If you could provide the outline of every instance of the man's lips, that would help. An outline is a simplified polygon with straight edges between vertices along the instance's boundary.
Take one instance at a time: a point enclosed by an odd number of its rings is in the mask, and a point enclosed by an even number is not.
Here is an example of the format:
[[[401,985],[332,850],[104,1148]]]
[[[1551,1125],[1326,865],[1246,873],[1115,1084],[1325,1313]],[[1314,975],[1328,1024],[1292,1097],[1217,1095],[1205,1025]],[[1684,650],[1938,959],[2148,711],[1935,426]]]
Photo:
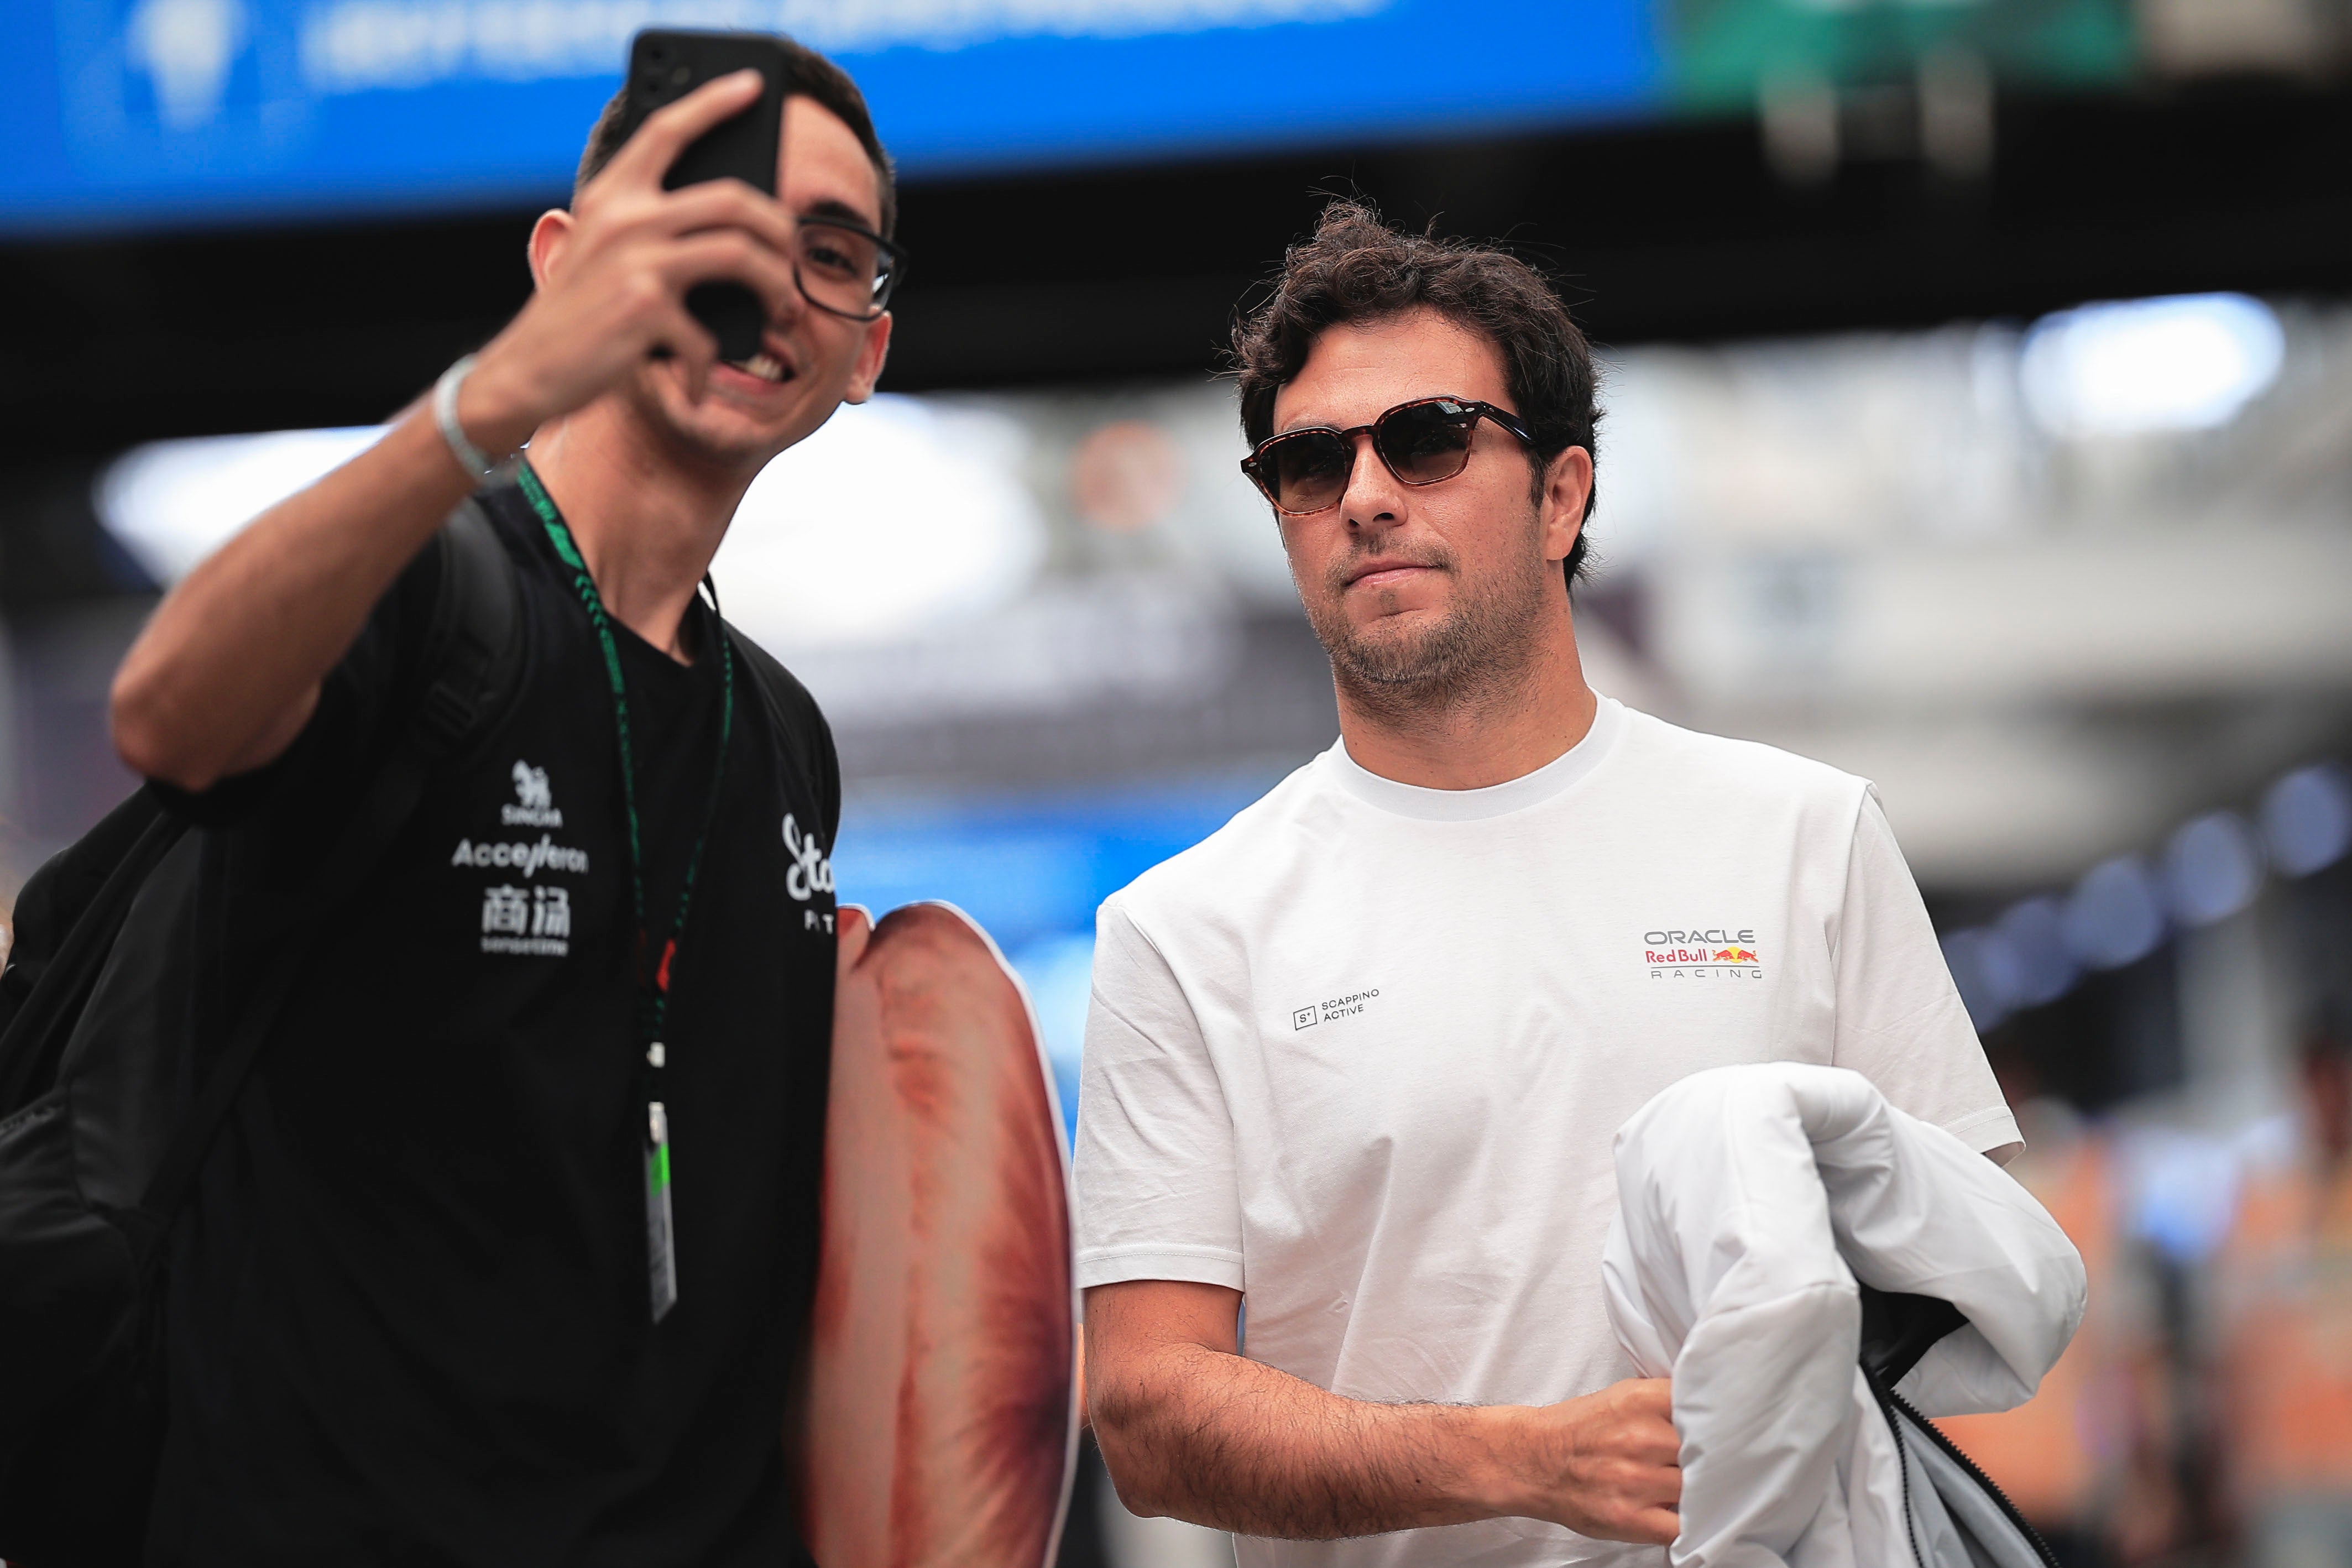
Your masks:
[[[1426,563],[1390,560],[1375,560],[1362,564],[1352,571],[1347,580],[1347,586],[1380,589],[1400,585],[1420,574],[1435,569]]]

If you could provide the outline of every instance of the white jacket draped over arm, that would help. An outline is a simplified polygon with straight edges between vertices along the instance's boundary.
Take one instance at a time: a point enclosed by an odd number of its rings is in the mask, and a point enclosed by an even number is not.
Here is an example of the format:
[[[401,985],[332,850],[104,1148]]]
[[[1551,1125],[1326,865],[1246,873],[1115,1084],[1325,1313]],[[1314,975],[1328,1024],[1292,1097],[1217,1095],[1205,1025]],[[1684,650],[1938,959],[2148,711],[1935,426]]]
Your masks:
[[[1620,1210],[1605,1249],[1603,1272],[1612,1328],[1644,1375],[1671,1376],[1683,1470],[1682,1532],[1670,1555],[1676,1568],[1892,1568],[1913,1561],[1913,1541],[1931,1565],[1958,1545],[1940,1503],[1913,1468],[1908,1531],[1899,1449],[1859,1369],[1859,1281],[1881,1290],[1936,1297],[1957,1305],[1969,1322],[1935,1345],[1896,1387],[1927,1415],[2007,1409],[2028,1399],[2070,1340],[2085,1307],[2085,1275],[2076,1248],[2024,1188],[1949,1133],[1896,1110],[1858,1072],[1776,1062],[1695,1074],[1653,1099],[1616,1135]]]

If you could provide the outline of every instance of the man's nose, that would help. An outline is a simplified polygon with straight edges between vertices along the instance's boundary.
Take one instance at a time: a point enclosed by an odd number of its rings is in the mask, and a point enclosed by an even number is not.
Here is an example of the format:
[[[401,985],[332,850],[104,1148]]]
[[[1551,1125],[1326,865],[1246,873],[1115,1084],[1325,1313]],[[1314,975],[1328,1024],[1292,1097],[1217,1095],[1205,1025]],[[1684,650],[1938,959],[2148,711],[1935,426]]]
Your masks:
[[[769,325],[782,331],[788,331],[798,324],[810,307],[801,289],[799,265],[796,258],[792,260],[792,288],[783,293],[782,310],[771,309],[766,312]]]
[[[1350,527],[1367,527],[1397,521],[1402,511],[1401,486],[1375,448],[1372,434],[1367,431],[1357,434],[1349,480],[1341,499],[1343,521]]]

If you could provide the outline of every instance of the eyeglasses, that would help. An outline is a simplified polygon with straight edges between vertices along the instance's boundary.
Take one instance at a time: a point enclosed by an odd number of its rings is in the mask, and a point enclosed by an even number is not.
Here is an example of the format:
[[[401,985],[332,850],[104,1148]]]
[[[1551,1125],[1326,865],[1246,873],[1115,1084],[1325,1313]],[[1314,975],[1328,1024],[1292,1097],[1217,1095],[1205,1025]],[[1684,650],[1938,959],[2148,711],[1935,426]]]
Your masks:
[[[1400,483],[1427,486],[1459,475],[1467,465],[1477,422],[1487,418],[1532,448],[1534,437],[1515,415],[1486,403],[1447,396],[1417,399],[1390,408],[1370,424],[1349,428],[1312,426],[1285,432],[1262,442],[1240,466],[1279,512],[1293,516],[1308,514],[1335,505],[1344,494],[1354,468],[1356,437],[1370,431],[1376,454]]]
[[[855,321],[872,321],[883,314],[907,268],[906,253],[888,240],[856,226],[831,219],[803,217],[798,220],[793,264],[795,280],[805,300],[822,310]]]

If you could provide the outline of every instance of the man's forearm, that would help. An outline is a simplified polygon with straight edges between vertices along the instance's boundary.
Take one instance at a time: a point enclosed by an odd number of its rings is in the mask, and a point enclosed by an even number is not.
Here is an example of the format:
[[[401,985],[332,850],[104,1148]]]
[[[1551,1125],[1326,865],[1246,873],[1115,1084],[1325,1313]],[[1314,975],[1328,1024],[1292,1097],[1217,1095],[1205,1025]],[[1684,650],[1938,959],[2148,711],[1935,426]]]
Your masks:
[[[129,765],[142,773],[194,789],[268,761],[284,749],[309,716],[320,681],[351,647],[373,605],[473,483],[446,448],[428,410],[418,408],[398,422],[376,447],[264,514],[169,594],[124,660],[112,693],[115,743]]]
[[[193,789],[270,761],[294,739],[314,708],[320,682],[355,640],[375,604],[448,513],[481,479],[457,463],[421,398],[371,450],[264,514],[170,594],[128,655],[112,689],[116,749],[135,771]],[[684,367],[689,398],[701,399],[718,346],[684,307],[688,289],[721,277],[752,287],[773,319],[797,311],[793,223],[771,196],[736,182],[704,182],[669,192],[660,183],[680,151],[758,97],[760,75],[746,69],[709,83],[654,112],[566,210],[543,214],[532,232],[533,298],[479,356],[458,393],[457,422],[472,445],[489,456],[513,451],[546,424],[597,399],[665,353]],[[887,328],[868,334],[874,374]]]
[[[1469,1407],[1420,1404],[1388,1405],[1347,1399],[1247,1358],[1196,1345],[1171,1345],[1155,1352],[1140,1377],[1091,1390],[1094,1427],[1121,1495],[1133,1509],[1250,1535],[1319,1541],[1466,1521],[1512,1511],[1508,1470],[1502,1455],[1512,1407]]]

